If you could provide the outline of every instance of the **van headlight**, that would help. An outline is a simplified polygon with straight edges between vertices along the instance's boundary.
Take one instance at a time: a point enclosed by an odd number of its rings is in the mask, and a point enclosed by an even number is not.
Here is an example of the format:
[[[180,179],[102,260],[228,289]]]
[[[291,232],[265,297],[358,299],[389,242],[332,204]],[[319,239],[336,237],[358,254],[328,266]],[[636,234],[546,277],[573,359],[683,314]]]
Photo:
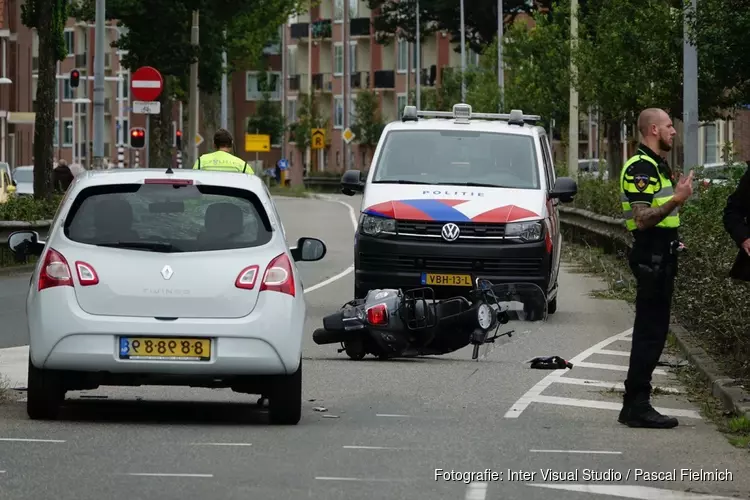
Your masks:
[[[541,241],[543,230],[543,224],[539,221],[535,221],[531,222],[507,223],[505,231],[505,236],[511,238],[517,238],[525,242]]]
[[[367,215],[363,215],[360,221],[360,225],[362,233],[367,235],[376,236],[384,232],[396,232],[396,221],[393,219],[389,219]]]

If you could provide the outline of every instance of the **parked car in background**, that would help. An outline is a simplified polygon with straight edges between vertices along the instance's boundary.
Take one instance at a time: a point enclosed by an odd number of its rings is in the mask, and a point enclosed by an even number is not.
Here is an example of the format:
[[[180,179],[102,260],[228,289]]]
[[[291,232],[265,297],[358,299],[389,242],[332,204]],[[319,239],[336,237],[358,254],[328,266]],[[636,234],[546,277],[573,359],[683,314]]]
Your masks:
[[[603,175],[601,178],[604,180],[608,180],[608,173],[606,160],[597,158],[593,158],[589,159],[578,159],[578,170],[581,175],[588,177],[599,178],[601,172],[603,169]]]
[[[10,175],[9,170],[0,169],[0,204],[7,203],[13,194],[16,190],[16,187],[12,183]]]
[[[13,170],[12,177],[16,184],[16,196],[33,196],[34,192],[33,165],[28,166],[22,166],[18,167]]]

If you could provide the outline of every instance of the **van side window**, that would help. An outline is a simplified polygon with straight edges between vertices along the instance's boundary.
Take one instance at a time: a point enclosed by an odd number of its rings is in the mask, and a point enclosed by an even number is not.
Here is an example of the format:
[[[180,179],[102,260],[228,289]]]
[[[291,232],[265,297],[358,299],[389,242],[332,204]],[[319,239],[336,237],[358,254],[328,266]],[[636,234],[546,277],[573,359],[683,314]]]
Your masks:
[[[550,190],[554,187],[554,171],[551,167],[547,146],[546,136],[540,136],[540,140],[542,152],[542,158],[546,173],[547,185],[547,189]]]

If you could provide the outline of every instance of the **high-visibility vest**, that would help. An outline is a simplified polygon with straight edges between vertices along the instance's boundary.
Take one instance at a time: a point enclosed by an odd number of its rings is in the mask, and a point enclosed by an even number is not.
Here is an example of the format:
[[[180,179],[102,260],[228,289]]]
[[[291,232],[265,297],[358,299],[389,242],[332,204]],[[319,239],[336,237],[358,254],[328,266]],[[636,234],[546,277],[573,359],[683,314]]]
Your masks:
[[[216,171],[224,171],[254,174],[253,168],[249,166],[246,161],[231,154],[224,151],[218,151],[205,154],[198,158],[192,169],[198,169]]]
[[[663,175],[662,171],[658,168],[658,164],[653,158],[639,150],[639,154],[633,156],[624,164],[621,172],[620,181],[622,209],[626,220],[626,226],[629,231],[634,231],[637,227],[634,220],[632,208],[626,193],[641,194],[649,194],[653,195],[652,207],[658,207],[664,205],[674,197],[674,188],[670,179]],[[637,179],[633,176],[627,174],[628,167],[642,159],[653,164],[658,177],[649,176],[649,179],[641,178]],[[676,228],[680,227],[679,207],[675,207],[671,213],[655,226],[659,228]]]

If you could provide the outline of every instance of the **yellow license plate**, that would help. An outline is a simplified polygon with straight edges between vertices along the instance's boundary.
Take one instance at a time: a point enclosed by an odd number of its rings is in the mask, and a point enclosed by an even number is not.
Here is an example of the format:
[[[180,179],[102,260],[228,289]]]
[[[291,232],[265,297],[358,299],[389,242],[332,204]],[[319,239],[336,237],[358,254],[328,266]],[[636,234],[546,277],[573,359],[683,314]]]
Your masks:
[[[137,337],[119,337],[119,359],[143,360],[188,361],[211,361],[211,340],[204,338],[171,338]]]
[[[471,277],[470,275],[450,274],[440,274],[422,273],[422,284],[429,286],[464,286],[469,287],[473,286]]]

